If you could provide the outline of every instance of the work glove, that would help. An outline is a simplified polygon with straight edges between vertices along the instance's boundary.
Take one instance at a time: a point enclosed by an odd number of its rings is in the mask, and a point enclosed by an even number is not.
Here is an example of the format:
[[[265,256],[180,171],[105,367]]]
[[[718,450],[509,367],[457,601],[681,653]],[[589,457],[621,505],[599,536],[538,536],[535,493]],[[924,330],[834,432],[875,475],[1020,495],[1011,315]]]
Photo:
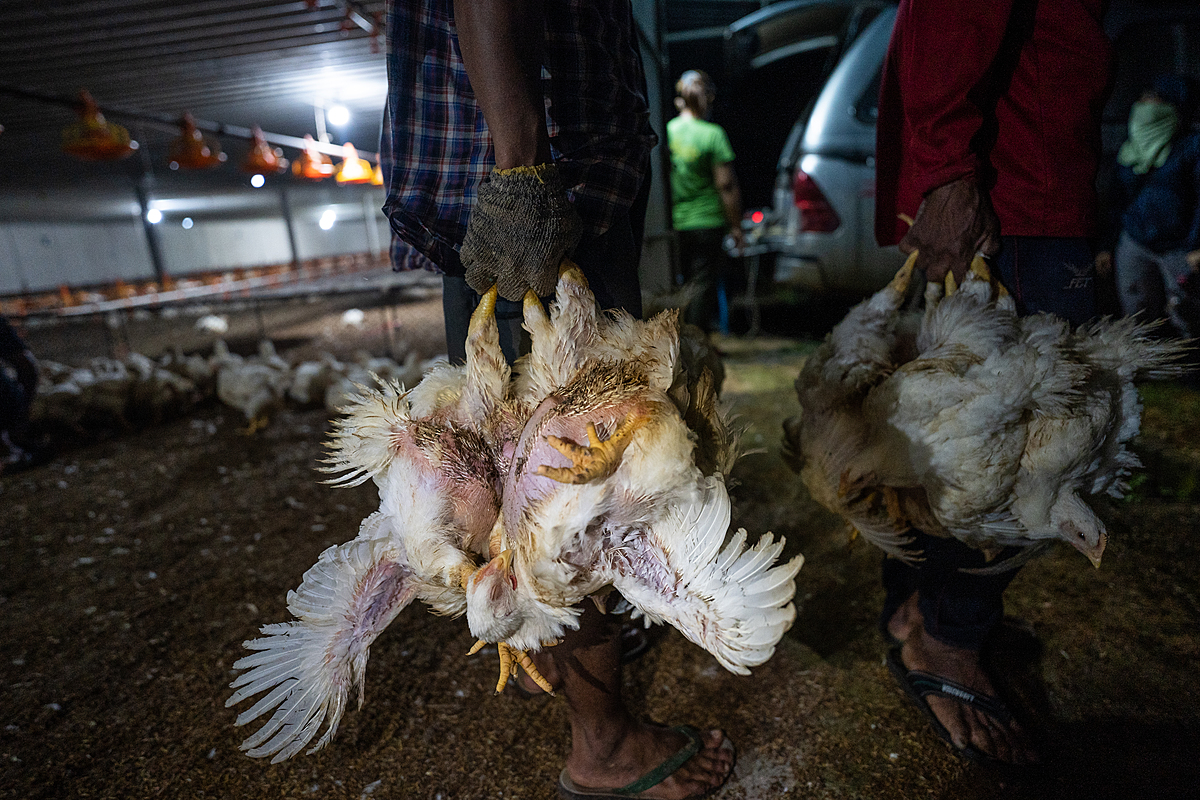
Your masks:
[[[468,284],[481,295],[496,284],[500,296],[511,301],[521,301],[529,288],[543,298],[554,292],[561,259],[575,247],[581,236],[582,222],[568,199],[565,186],[554,164],[504,170],[494,169],[480,185],[476,202],[470,215],[460,253]]]

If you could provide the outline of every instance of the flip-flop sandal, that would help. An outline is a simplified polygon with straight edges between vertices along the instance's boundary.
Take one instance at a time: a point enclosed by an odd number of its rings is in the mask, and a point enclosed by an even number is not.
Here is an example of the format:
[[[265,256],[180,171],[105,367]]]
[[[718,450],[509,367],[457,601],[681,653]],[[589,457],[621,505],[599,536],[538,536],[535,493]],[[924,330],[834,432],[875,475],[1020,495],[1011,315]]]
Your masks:
[[[684,746],[649,772],[624,787],[605,789],[584,787],[572,782],[565,767],[560,775],[558,788],[559,794],[564,800],[626,800],[646,797],[646,792],[667,779],[703,748],[703,738],[699,730],[689,725],[679,725],[669,729],[683,733],[688,740]],[[710,796],[724,785],[724,781],[720,785],[700,794],[690,796],[687,800],[697,800]],[[726,736],[719,749],[734,751],[734,745]],[[726,777],[726,782],[733,771],[732,767]]]
[[[1012,713],[998,697],[980,694],[963,685],[943,677],[920,671],[907,669],[903,663],[899,645],[888,650],[887,664],[892,674],[908,696],[928,720],[936,736],[951,746],[957,754],[975,763],[1009,767],[1018,766],[997,759],[970,744],[961,748],[955,745],[949,732],[937,718],[926,699],[930,694],[952,699],[975,708],[1006,726],[1014,719]]]

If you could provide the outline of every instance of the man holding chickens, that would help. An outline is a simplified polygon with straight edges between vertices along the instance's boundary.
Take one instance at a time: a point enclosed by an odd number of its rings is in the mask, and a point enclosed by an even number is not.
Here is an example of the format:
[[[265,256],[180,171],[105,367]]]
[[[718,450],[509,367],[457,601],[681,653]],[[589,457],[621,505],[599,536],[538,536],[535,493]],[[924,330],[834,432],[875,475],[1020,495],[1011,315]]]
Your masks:
[[[976,252],[995,258],[994,271],[1016,300],[1019,313],[1050,312],[1078,325],[1095,315],[1091,245],[1096,213],[1094,181],[1099,152],[1099,118],[1109,77],[1110,45],[1101,27],[1102,0],[1007,1],[968,4],[954,0],[901,0],[882,78],[878,129],[876,233],[880,245],[897,244],[904,253],[919,252],[917,263],[929,281],[941,281],[951,270],[961,282]],[[1000,700],[979,654],[1003,616],[1002,594],[1017,570],[985,575],[961,571],[985,565],[983,554],[953,539],[942,539],[914,531],[925,558],[914,566],[885,558],[883,573],[886,596],[881,628],[895,645],[890,660],[899,682],[923,707],[937,734],[970,759],[1024,765],[1039,760],[1030,738]]]
[[[522,323],[522,299],[528,288],[545,298],[553,292],[562,258],[568,255],[580,266],[600,305],[640,315],[641,299],[637,274],[648,185],[649,153],[657,139],[650,128],[645,83],[629,0],[579,0],[544,4],[535,0],[430,0],[388,9],[389,94],[381,153],[387,190],[385,210],[393,226],[393,262],[398,269],[421,268],[442,272],[448,349],[452,360],[464,360],[469,317],[483,293],[495,285],[501,297],[495,308],[502,348],[510,362],[528,346]],[[612,623],[589,607],[578,628],[536,661],[540,671],[567,697],[573,742],[558,792],[564,796],[699,797],[724,783],[733,767],[732,751],[720,730],[690,734],[637,721],[621,700],[621,647]]]

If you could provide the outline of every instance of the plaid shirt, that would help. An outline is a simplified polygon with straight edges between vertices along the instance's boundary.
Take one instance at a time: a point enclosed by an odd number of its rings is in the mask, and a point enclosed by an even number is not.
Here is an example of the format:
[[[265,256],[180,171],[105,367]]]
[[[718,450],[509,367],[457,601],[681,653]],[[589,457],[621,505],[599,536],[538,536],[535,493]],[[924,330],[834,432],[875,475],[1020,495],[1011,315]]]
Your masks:
[[[458,253],[479,183],[493,168],[494,156],[484,117],[476,103],[458,49],[450,0],[410,0],[401,6],[394,0],[388,4],[387,39],[389,92],[380,151],[387,194],[384,210],[393,228],[392,261],[396,269],[420,268],[462,274]],[[617,212],[630,206],[649,167],[649,152],[658,139],[650,128],[646,86],[629,0],[555,0],[547,3],[543,80],[552,153],[585,226],[585,235],[600,235],[610,227]]]

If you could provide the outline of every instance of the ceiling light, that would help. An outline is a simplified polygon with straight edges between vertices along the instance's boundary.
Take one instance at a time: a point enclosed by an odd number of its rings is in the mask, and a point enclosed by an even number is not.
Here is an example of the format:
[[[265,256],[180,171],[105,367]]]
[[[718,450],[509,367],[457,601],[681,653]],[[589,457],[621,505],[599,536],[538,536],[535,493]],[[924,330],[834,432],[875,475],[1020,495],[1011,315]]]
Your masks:
[[[326,118],[329,123],[336,126],[344,126],[350,121],[350,115],[348,109],[342,105],[335,105],[327,110]]]
[[[152,208],[147,211],[146,216],[147,221],[152,224],[157,224],[161,222],[163,216],[161,211]]]
[[[256,174],[251,177],[250,182],[251,186],[255,188],[259,188],[263,187],[265,183],[265,177],[261,174]]]
[[[336,213],[335,209],[331,207],[324,211],[319,221],[319,227],[323,230],[329,231],[333,226],[336,220]]]
[[[183,217],[181,224],[186,231],[192,228],[194,224],[192,218],[188,217]]]

